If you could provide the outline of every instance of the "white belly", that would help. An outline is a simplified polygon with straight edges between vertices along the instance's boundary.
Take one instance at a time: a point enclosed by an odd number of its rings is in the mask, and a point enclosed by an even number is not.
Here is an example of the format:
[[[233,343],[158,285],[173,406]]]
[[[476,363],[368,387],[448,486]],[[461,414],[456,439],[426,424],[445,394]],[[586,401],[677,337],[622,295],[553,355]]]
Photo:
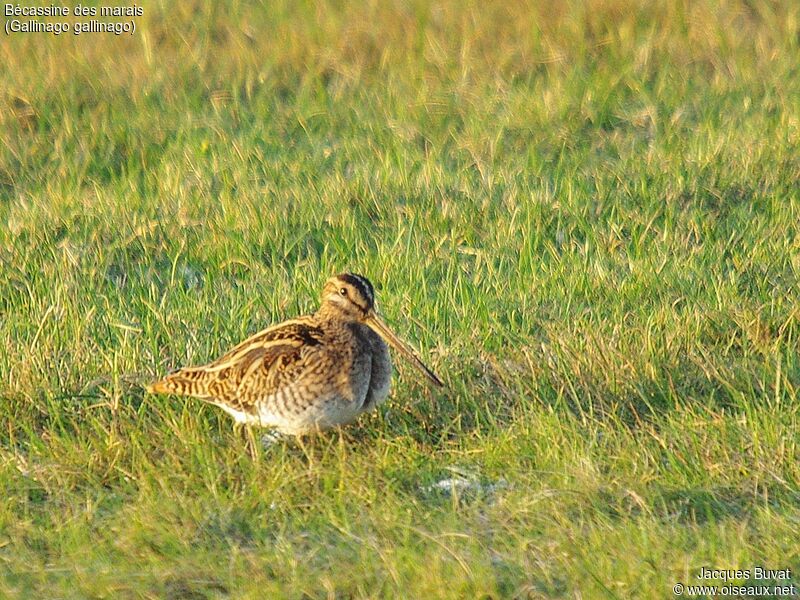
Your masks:
[[[330,429],[353,422],[363,411],[361,403],[337,401],[335,397],[321,398],[298,414],[280,414],[268,407],[266,403],[262,404],[259,411],[255,414],[248,413],[223,405],[218,405],[234,418],[237,423],[259,427],[266,427],[273,428],[284,434],[299,435]]]

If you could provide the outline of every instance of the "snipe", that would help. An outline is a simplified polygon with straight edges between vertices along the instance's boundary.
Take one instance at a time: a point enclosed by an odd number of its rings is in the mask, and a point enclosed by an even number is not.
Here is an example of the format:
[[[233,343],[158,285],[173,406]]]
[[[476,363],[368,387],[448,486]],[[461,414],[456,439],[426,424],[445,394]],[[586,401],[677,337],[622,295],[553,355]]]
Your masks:
[[[389,393],[392,367],[387,342],[418,368],[425,377],[436,386],[444,385],[405,342],[399,339],[376,314],[374,288],[365,277],[352,273],[344,273],[331,278],[324,285],[320,308],[315,314],[290,320],[264,330],[245,340],[214,362],[203,366],[182,368],[147,387],[148,392],[196,397],[222,408],[234,418],[237,424],[270,427],[284,434],[299,435],[347,424],[384,401]]]

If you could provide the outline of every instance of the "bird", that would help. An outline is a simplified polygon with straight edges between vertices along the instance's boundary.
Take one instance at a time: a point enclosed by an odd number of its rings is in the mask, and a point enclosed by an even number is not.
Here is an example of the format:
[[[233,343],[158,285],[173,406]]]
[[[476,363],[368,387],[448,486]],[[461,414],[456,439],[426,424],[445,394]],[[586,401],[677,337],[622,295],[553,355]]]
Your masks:
[[[374,286],[366,277],[355,273],[341,273],[328,279],[323,286],[319,308],[315,313],[286,321],[263,330],[244,340],[219,358],[206,365],[181,368],[146,387],[148,393],[196,397],[222,409],[234,418],[234,426],[253,426],[269,428],[278,436],[299,436],[347,425],[385,401],[390,391],[392,367],[388,346],[392,347],[420,371],[427,380],[436,387],[444,387],[443,382],[417,355],[411,347],[392,332],[376,311]]]

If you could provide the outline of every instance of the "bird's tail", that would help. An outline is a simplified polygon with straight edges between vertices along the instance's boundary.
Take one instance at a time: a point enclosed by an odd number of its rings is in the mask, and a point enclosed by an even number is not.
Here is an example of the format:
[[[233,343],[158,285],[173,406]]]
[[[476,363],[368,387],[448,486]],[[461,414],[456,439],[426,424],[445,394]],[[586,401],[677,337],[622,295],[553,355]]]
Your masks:
[[[153,394],[171,394],[183,396],[190,396],[203,397],[208,395],[207,384],[208,374],[203,368],[184,368],[176,371],[168,375],[164,378],[146,386],[146,392]]]

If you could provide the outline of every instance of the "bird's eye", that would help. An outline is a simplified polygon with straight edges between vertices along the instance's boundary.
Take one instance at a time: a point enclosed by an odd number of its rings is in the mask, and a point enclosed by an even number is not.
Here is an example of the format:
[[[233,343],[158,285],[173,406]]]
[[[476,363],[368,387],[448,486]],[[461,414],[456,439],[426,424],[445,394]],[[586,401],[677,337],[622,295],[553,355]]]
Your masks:
[[[339,291],[340,295],[345,296],[347,296],[347,292],[346,288],[341,288]]]

